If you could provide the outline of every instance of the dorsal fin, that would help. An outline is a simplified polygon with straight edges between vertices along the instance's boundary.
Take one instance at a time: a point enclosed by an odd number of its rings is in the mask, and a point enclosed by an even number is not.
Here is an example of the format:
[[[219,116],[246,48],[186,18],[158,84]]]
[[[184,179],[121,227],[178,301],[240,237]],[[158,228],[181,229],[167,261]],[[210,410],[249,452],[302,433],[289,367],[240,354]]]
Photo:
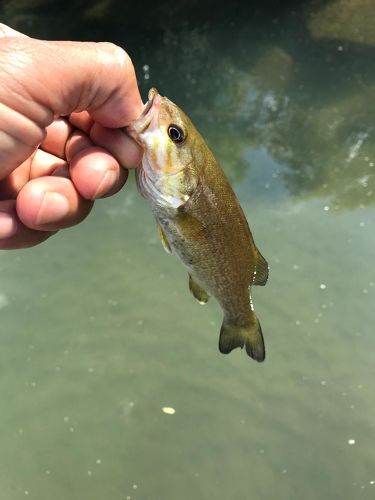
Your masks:
[[[267,282],[269,274],[269,267],[267,262],[263,256],[261,254],[257,248],[255,251],[255,267],[253,279],[253,285],[259,285],[264,286]]]

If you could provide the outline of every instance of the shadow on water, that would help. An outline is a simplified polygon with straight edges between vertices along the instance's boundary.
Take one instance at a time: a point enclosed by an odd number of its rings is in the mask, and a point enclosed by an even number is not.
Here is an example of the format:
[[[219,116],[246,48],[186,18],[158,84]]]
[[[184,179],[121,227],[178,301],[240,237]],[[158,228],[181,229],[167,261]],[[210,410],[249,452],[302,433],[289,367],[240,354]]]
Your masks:
[[[24,2],[4,1],[2,7],[2,18],[14,27],[39,37],[110,40],[125,46],[133,56],[144,95],[150,85],[154,85],[185,108],[212,145],[228,174],[234,180],[242,180],[250,166],[248,151],[264,149],[280,164],[279,173],[288,189],[295,197],[322,197],[330,199],[334,208],[350,208],[373,204],[375,199],[374,149],[375,75],[374,4],[369,0],[333,0],[329,2],[305,2],[305,7],[296,9],[301,2],[271,2],[250,3],[238,2],[219,8],[215,2],[178,2],[126,3],[114,0],[64,2],[64,10],[59,2],[44,0],[29,0]]]

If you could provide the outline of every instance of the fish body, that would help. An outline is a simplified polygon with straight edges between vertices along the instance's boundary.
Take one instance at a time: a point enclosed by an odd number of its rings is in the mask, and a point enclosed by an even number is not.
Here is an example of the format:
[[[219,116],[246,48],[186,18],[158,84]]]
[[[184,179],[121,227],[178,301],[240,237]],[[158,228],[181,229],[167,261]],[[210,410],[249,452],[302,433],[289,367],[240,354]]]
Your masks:
[[[223,171],[203,139],[184,112],[168,99],[159,95],[155,89],[151,89],[148,103],[141,117],[130,125],[126,131],[145,149],[141,168],[137,169],[137,184],[141,193],[150,203],[152,211],[158,223],[160,237],[165,248],[179,257],[188,270],[190,290],[200,303],[205,303],[211,295],[217,299],[224,312],[224,318],[220,333],[219,348],[222,353],[228,353],[236,347],[245,347],[249,356],[259,361],[264,361],[265,351],[261,327],[253,309],[250,293],[251,285],[264,285],[268,278],[268,266],[255,244],[243,211]]]

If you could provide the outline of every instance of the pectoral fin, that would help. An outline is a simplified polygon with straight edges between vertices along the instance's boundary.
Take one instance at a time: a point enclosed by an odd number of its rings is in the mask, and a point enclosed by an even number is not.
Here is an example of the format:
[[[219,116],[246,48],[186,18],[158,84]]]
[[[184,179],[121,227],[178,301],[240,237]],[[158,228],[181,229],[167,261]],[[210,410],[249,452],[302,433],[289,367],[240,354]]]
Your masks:
[[[189,288],[194,297],[196,298],[199,303],[203,305],[204,304],[208,301],[209,297],[206,291],[201,288],[193,279],[189,273]]]
[[[160,224],[157,223],[157,228],[160,240],[163,246],[163,247],[168,254],[172,253],[172,250],[167,238],[163,230],[160,225]]]
[[[256,256],[255,261],[255,267],[253,279],[253,285],[259,285],[263,286],[267,283],[269,272],[269,267],[267,262],[257,249],[256,248],[255,254]]]

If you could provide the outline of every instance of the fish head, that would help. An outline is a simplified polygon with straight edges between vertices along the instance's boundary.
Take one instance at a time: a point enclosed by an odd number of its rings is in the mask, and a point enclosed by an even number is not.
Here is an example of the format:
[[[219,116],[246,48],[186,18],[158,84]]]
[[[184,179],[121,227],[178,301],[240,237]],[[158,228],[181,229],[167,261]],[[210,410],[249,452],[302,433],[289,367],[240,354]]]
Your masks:
[[[202,164],[205,144],[198,132],[184,112],[175,104],[166,97],[161,96],[156,89],[152,88],[148,95],[148,101],[141,116],[127,127],[126,131],[144,150],[142,165],[143,172],[153,184],[158,188],[162,195],[168,195],[173,192],[175,204],[184,202],[198,184],[198,165]]]

